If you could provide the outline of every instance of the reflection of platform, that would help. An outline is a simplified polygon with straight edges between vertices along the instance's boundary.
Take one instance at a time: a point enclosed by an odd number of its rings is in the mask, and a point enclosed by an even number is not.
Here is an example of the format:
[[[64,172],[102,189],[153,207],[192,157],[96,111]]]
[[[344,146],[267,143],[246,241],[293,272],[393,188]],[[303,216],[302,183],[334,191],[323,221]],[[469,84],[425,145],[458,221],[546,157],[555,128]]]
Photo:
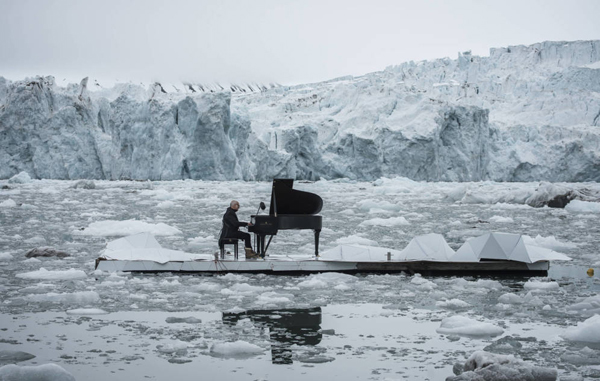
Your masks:
[[[320,325],[322,320],[320,307],[303,309],[282,309],[260,310],[251,310],[240,312],[223,312],[223,323],[230,325],[235,325],[240,319],[249,319],[255,324],[264,326],[269,328],[271,343],[272,362],[275,364],[289,364],[293,363],[292,352],[288,347],[292,345],[297,345],[302,346],[306,345],[313,346],[321,342],[322,335],[320,331]]]

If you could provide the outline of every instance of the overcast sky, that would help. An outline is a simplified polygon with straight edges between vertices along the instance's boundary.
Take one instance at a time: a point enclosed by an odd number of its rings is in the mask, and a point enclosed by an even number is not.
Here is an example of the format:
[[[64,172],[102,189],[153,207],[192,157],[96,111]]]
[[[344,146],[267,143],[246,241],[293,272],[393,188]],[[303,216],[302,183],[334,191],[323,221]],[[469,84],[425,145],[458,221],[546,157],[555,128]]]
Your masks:
[[[0,76],[16,79],[37,75],[54,75],[60,83],[63,78],[78,80],[86,76],[100,79],[146,81],[251,82],[293,84],[319,81],[346,75],[360,75],[407,61],[447,57],[456,58],[457,52],[469,50],[478,55],[489,55],[489,48],[554,40],[600,39],[600,0],[518,0],[466,0],[454,1],[394,0],[336,1],[318,0],[290,1],[280,0],[216,1],[95,0],[0,0]]]

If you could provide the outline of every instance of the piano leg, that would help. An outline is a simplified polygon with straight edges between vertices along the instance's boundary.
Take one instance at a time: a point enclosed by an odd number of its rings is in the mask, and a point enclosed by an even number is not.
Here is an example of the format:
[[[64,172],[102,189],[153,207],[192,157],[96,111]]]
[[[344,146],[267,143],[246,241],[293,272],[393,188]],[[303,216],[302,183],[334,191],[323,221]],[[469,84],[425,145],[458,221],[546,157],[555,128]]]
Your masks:
[[[314,230],[315,240],[315,256],[319,257],[319,250],[318,252],[319,244],[319,237],[321,229],[316,229]]]

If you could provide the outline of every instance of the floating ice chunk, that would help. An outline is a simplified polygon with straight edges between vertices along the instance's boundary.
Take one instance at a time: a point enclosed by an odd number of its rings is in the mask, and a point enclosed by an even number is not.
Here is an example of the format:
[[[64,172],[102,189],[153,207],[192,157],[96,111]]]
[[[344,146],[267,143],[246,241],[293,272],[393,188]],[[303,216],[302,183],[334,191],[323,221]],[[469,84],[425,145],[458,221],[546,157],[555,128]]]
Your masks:
[[[75,377],[64,369],[58,365],[52,363],[36,366],[27,366],[7,365],[0,368],[0,380],[5,381],[75,381]]]
[[[455,310],[467,308],[471,306],[470,304],[466,302],[459,299],[450,299],[452,300],[442,301],[435,302],[437,307],[446,309]]]
[[[0,350],[0,366],[7,364],[15,363],[29,360],[35,358],[36,356],[26,352],[18,351],[4,350]],[[5,380],[1,378],[0,378],[0,379]]]
[[[178,340],[176,340],[171,342],[157,345],[157,349],[160,353],[169,354],[174,354],[172,353],[180,354],[184,354],[186,353],[188,348],[188,344],[185,342]]]
[[[234,342],[216,343],[211,346],[210,350],[210,354],[214,356],[222,357],[235,358],[242,358],[254,356],[263,353],[264,349],[254,344],[249,343],[244,341],[239,340]]]
[[[178,235],[183,233],[178,229],[170,226],[164,223],[153,224],[135,220],[126,220],[122,221],[108,220],[91,223],[88,227],[81,231],[79,230],[74,231],[73,234],[78,235],[105,236],[127,236],[146,232],[158,236],[165,236]]]
[[[237,293],[242,293],[249,294],[253,293],[264,292],[270,289],[269,287],[255,286],[250,285],[247,283],[242,283],[238,284],[234,284],[229,288]]]
[[[590,202],[578,200],[573,200],[565,206],[565,210],[566,210],[570,213],[600,213],[600,202]]]
[[[561,336],[565,339],[569,341],[574,341],[596,343],[600,343],[600,315],[595,315],[582,322],[577,324],[577,326],[568,328]]]
[[[81,308],[77,309],[73,309],[65,311],[69,315],[99,315],[108,314],[108,312],[104,310],[96,308]]]
[[[482,351],[475,351],[466,362],[463,369],[465,372],[455,377],[447,377],[446,381],[504,380],[521,381],[553,381],[557,380],[558,374],[555,369],[542,368],[531,365],[517,359],[511,355],[500,355]]]
[[[188,239],[188,246],[193,249],[201,249],[212,248],[217,246],[218,240],[213,236],[215,235],[210,235],[206,237],[201,237],[201,236],[193,238]]]
[[[79,291],[81,292],[67,293],[50,293],[35,295],[27,295],[27,301],[40,302],[60,303],[71,304],[88,305],[100,302],[100,297],[98,293],[94,291]]]
[[[362,210],[368,212],[372,209],[382,209],[392,211],[397,211],[401,210],[401,206],[389,202],[389,201],[368,200],[364,200],[357,203],[357,206]]]
[[[166,323],[172,324],[177,323],[198,324],[202,323],[201,319],[200,319],[193,317],[167,317],[166,319]]]
[[[523,286],[525,289],[536,290],[542,290],[557,289],[559,288],[559,284],[557,282],[553,281],[537,281],[529,279]]]
[[[600,314],[600,294],[588,297],[570,306],[569,309],[571,310],[589,313],[590,314]]]
[[[497,216],[493,216],[489,218],[490,222],[499,223],[512,223],[514,222],[513,218],[509,217]]]
[[[404,217],[393,217],[389,218],[375,218],[363,221],[358,226],[383,226],[387,227],[400,226],[405,226],[410,224]]]
[[[560,357],[562,361],[571,364],[579,366],[584,365],[600,365],[600,352],[596,350],[590,348],[586,346],[580,350],[570,351],[565,353]]]
[[[377,246],[377,242],[357,235],[351,235],[349,236],[340,238],[335,241],[335,244],[340,245],[350,244],[349,245],[355,244],[367,246]]]
[[[443,319],[440,326],[436,331],[441,334],[451,334],[476,337],[491,337],[501,335],[504,331],[503,329],[490,323],[481,322],[462,316],[458,315]]]
[[[87,277],[87,274],[81,270],[77,270],[72,268],[67,270],[49,271],[44,268],[40,268],[39,270],[31,272],[16,274],[15,276],[18,278],[27,279],[50,280],[63,280],[82,279]]]
[[[17,203],[15,201],[11,199],[8,199],[0,203],[0,208],[12,208],[17,207]]]
[[[176,206],[177,206],[173,201],[167,200],[165,201],[163,201],[157,204],[156,208],[167,209],[172,208]]]
[[[289,294],[282,295],[275,292],[267,292],[258,296],[256,303],[261,305],[268,304],[282,304],[289,303],[293,297],[293,295]]]
[[[430,291],[437,287],[437,284],[434,283],[424,278],[419,274],[415,274],[411,280],[411,284],[416,285],[419,289],[423,290],[427,290]]]
[[[12,259],[13,258],[11,254],[7,253],[4,253],[0,252],[0,261],[7,261]]]
[[[44,244],[46,243],[46,239],[43,237],[38,235],[28,239],[24,240],[24,243],[31,244]]]
[[[573,249],[578,247],[578,245],[574,243],[566,242],[561,242],[557,240],[554,236],[543,237],[538,235],[534,238],[524,235],[523,240],[526,245],[536,246],[545,248],[553,250],[558,250]]]
[[[524,300],[518,295],[511,293],[506,293],[502,295],[498,298],[498,302],[505,304],[519,305],[524,303]]]
[[[8,183],[19,184],[21,184],[30,183],[32,180],[30,176],[27,172],[23,171],[16,175],[15,175],[8,180]]]
[[[532,207],[528,205],[522,204],[518,204],[500,203],[496,203],[491,206],[490,209],[501,210],[505,210],[526,209],[531,209]]]

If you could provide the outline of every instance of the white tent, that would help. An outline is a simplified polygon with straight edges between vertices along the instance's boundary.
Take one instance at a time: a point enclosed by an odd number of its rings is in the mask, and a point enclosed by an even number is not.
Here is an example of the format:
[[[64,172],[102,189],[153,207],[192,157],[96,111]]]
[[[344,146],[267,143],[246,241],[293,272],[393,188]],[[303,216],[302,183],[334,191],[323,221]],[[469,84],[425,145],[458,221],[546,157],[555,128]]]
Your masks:
[[[454,250],[449,246],[444,238],[441,234],[429,233],[431,234],[422,235],[414,237],[406,247],[394,259],[402,261],[447,261],[455,254]]]
[[[141,233],[117,239],[108,243],[106,249],[100,258],[111,260],[140,260],[153,261],[159,263],[166,263],[172,261],[191,261],[201,259],[205,259],[210,256],[204,256],[188,253],[181,251],[165,249],[158,243],[152,234],[148,233]]]
[[[329,261],[355,262],[362,261],[370,262],[381,261],[387,261],[387,252],[391,253],[392,258],[396,258],[400,255],[400,251],[386,248],[358,245],[352,245],[348,244],[346,245],[339,245],[320,254],[319,259]]]
[[[544,260],[569,260],[570,258],[554,251],[535,246],[525,245],[522,236],[517,234],[503,233],[488,233],[481,236],[469,239],[464,243],[450,259],[452,262],[478,262],[481,260],[509,260],[528,263],[532,263]]]

